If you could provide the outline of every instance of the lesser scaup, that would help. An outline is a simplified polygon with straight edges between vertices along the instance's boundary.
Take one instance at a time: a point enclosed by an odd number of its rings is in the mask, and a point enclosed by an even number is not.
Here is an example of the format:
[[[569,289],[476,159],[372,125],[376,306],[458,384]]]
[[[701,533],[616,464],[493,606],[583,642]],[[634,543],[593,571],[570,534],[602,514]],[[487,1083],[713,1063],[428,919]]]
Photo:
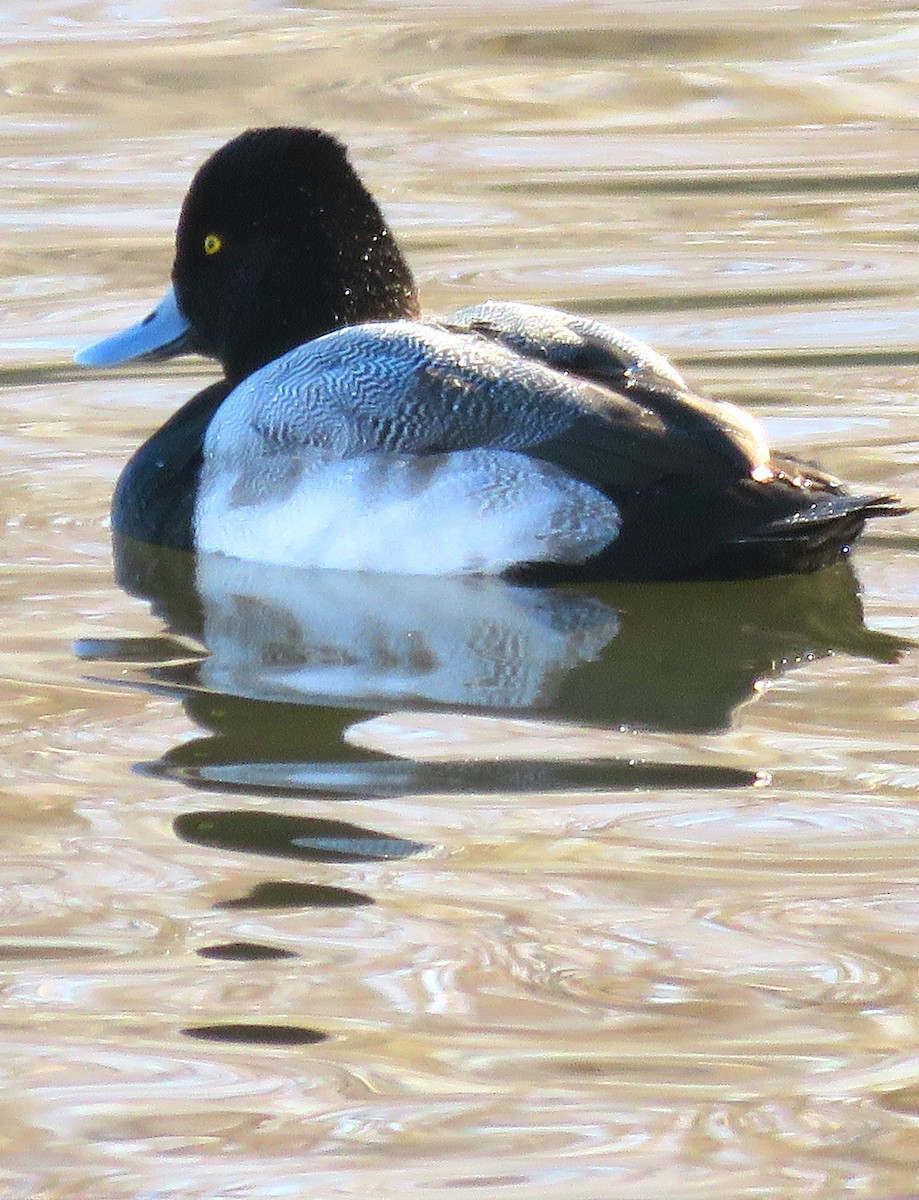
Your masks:
[[[443,319],[421,322],[413,277],[383,217],[335,138],[316,129],[268,128],[247,131],[218,150],[198,170],[181,210],[171,291],[141,324],[82,351],[76,361],[95,367],[192,349],[220,360],[225,377],[196,395],[138,450],[119,479],[113,502],[114,530],[142,541],[281,564],[425,574],[487,573],[534,578],[674,579],[746,577],[817,569],[843,553],[869,517],[901,513],[896,497],[849,495],[838,481],[797,460],[772,454],[759,424],[745,410],[694,395],[670,363],[650,348],[599,322],[543,307],[488,301]]]

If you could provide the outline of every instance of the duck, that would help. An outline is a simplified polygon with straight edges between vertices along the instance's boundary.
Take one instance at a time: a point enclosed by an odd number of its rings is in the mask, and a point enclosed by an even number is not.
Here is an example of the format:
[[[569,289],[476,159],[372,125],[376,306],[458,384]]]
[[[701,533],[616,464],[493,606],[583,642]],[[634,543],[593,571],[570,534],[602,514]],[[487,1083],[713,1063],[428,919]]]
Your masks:
[[[111,506],[114,535],[158,546],[286,566],[429,575],[498,575],[521,581],[595,580],[660,581],[751,578],[819,570],[846,554],[867,520],[906,512],[896,496],[855,494],[815,466],[772,451],[760,422],[739,406],[697,395],[663,354],[605,323],[545,306],[488,300],[446,316],[422,318],[414,277],[387,222],[338,139],[323,130],[287,126],[249,129],[216,150],[197,171],[180,210],[171,285],[159,305],[139,323],[78,352],[76,362],[92,368],[195,352],[218,360],[224,375],[191,398],[135,452],[119,477]]]

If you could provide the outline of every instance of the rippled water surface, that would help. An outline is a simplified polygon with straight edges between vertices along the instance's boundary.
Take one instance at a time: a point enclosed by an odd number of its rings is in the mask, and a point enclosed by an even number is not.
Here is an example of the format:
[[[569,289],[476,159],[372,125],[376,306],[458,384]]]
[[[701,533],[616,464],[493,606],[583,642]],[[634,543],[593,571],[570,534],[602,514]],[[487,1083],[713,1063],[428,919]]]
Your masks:
[[[14,1198],[394,1197],[903,1196],[919,1191],[919,693],[913,640],[919,636],[919,527],[915,515],[875,527],[846,564],[812,577],[745,584],[522,590],[483,580],[392,580],[259,569],[111,545],[106,516],[113,482],[133,447],[215,371],[201,360],[98,374],[71,366],[72,349],[145,313],[166,282],[176,210],[195,165],[234,131],[258,123],[317,123],[344,137],[409,253],[431,311],[491,296],[557,304],[614,321],[670,353],[700,389],[753,407],[778,443],[864,486],[919,502],[919,19],[889,3],[651,3],[221,5],[7,2],[0,34],[3,118],[2,237],[3,664],[0,913],[2,1080],[0,1192]]]

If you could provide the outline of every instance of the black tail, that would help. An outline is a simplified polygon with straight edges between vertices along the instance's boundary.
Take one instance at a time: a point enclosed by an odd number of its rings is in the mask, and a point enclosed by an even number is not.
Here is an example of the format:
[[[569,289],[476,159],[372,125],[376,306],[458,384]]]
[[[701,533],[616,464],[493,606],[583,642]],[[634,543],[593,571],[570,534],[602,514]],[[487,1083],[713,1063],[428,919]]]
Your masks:
[[[815,571],[827,566],[849,550],[850,546],[861,533],[867,520],[875,517],[898,516],[911,511],[894,495],[870,497],[822,493],[815,496],[813,503],[806,508],[777,518],[758,528],[734,538],[716,551],[703,567],[703,575],[737,578]]]

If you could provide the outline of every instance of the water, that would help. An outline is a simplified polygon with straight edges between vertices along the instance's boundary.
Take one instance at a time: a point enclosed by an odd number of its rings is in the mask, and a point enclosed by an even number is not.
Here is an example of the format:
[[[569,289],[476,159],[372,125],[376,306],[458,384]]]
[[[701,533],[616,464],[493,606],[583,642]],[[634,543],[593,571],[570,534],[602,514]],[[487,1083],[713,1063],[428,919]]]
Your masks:
[[[211,148],[252,123],[316,123],[344,137],[409,253],[430,311],[493,296],[550,303],[611,319],[670,354],[701,390],[752,406],[777,442],[860,484],[919,502],[916,15],[884,4],[611,3],[255,6],[249,11],[171,3],[7,3],[3,22],[2,325],[3,672],[0,903],[3,1194],[12,1197],[544,1196],[561,1200],[666,1196],[902,1196],[919,1191],[919,946],[917,704],[919,529],[915,516],[875,527],[846,564],[814,577],[736,585],[614,586],[531,593],[485,581],[380,580],[317,572],[307,578],[120,546],[113,565],[106,511],[117,472],[137,443],[214,371],[203,362],[93,374],[70,366],[72,349],[143,315],[166,284],[175,214],[191,173]]]

